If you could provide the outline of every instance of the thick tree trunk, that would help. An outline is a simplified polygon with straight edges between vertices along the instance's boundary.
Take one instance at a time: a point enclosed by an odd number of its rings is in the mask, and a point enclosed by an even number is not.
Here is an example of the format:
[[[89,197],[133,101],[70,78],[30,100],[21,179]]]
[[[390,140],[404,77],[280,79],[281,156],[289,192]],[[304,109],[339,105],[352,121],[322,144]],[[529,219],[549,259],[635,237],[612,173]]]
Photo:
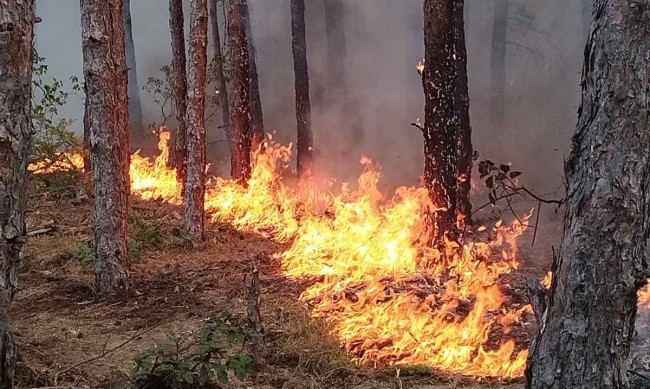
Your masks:
[[[424,0],[424,13],[425,67],[423,75],[423,86],[425,97],[425,122],[424,131],[425,157],[424,182],[433,203],[439,207],[447,209],[438,211],[433,218],[432,235],[434,245],[444,245],[444,236],[455,233],[456,227],[457,171],[457,139],[456,134],[458,122],[454,104],[455,77],[453,16],[454,0]]]
[[[507,0],[495,0],[493,25],[492,34],[492,46],[490,67],[491,69],[491,85],[490,116],[492,125],[498,130],[504,129],[505,121],[505,92],[506,72],[505,67],[506,45],[508,10],[509,5]]]
[[[215,70],[216,74],[216,89],[219,96],[219,102],[222,113],[222,117],[224,129],[230,154],[232,155],[233,151],[233,143],[230,119],[230,111],[227,86],[224,71],[224,58],[222,50],[221,38],[218,19],[218,15],[217,0],[210,0],[209,4],[211,24],[213,37]]]
[[[87,95],[86,100],[89,125],[91,129],[90,140],[93,177],[95,193],[94,236],[96,255],[95,273],[96,277],[96,289],[98,293],[112,293],[125,290],[128,286],[128,275],[129,259],[127,245],[127,221],[130,183],[129,178],[129,120],[127,102],[127,69],[125,55],[125,42],[122,0],[81,0],[83,64]]]
[[[246,28],[247,45],[249,54],[250,76],[251,122],[251,126],[253,134],[252,148],[255,152],[264,140],[264,132],[263,113],[260,93],[258,72],[257,67],[256,48],[254,43],[250,13],[248,4],[248,0],[242,0],[243,17]]]
[[[17,286],[17,270],[23,245],[26,238],[25,213],[27,194],[27,165],[32,142],[33,132],[31,124],[31,103],[33,40],[33,30],[35,19],[35,5],[33,0],[4,2],[0,7],[0,230],[3,234],[0,238],[0,259],[2,266],[0,277],[0,388],[13,388],[17,357],[17,349],[10,326],[10,308]]]
[[[299,177],[306,177],[311,175],[313,159],[312,155],[313,143],[313,138],[311,126],[311,111],[309,91],[309,79],[307,57],[305,16],[305,5],[304,0],[291,0],[291,7],[292,33],[292,49],[294,62],[297,130],[297,168]]]
[[[649,274],[646,246],[650,235],[650,90],[649,86],[650,52],[650,4],[646,1],[612,0],[597,0],[595,4],[593,29],[586,46],[582,86],[582,101],[570,159],[566,165],[567,191],[564,236],[556,262],[549,302],[530,352],[527,374],[527,389],[603,389],[628,387],[627,373],[628,355],[634,331],[637,289],[644,284]]]
[[[454,101],[458,123],[457,145],[458,149],[457,164],[458,189],[457,194],[457,211],[461,226],[471,224],[471,204],[470,200],[471,178],[473,159],[473,151],[471,139],[471,130],[469,108],[470,103],[469,99],[467,65],[467,55],[465,37],[464,8],[465,0],[457,0],[454,4],[453,22],[455,45],[456,69],[457,73],[454,88]]]
[[[244,18],[245,12],[245,0],[230,0],[229,22],[231,74],[232,90],[233,94],[232,101],[231,121],[233,134],[233,152],[231,158],[231,173],[233,178],[245,183],[251,176],[251,152],[252,142],[250,84],[250,69],[246,30]]]
[[[187,127],[186,123],[187,105],[187,91],[186,58],[184,27],[183,0],[169,0],[169,23],[171,34],[172,60],[172,65],[174,76],[174,87],[173,91],[176,111],[177,127],[174,140],[174,163],[177,170],[178,178],[181,182],[185,182],[186,170],[186,157]]]
[[[188,86],[187,103],[187,139],[185,195],[185,210],[186,228],[194,247],[200,247],[203,241],[206,156],[205,109],[205,93],[207,65],[207,57],[208,11],[207,0],[192,0],[191,4],[192,8],[190,26]]]
[[[144,130],[140,97],[140,90],[138,84],[135,47],[133,35],[131,12],[131,0],[124,0],[124,24],[126,52],[126,61],[128,69],[128,106],[131,132],[134,134],[143,135]]]
[[[92,168],[90,150],[90,134],[91,130],[90,121],[90,116],[88,111],[89,105],[84,103],[83,129],[83,138],[84,156],[83,154],[84,172],[88,173],[92,172]],[[87,96],[88,92],[87,86],[84,82],[84,95]]]

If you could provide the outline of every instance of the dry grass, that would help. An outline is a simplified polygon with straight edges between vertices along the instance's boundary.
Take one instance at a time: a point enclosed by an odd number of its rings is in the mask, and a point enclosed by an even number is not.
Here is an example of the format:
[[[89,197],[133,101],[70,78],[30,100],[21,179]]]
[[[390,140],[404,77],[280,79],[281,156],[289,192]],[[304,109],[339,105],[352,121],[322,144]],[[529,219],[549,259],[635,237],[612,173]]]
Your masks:
[[[22,388],[52,386],[56,384],[62,387],[116,388],[126,386],[133,360],[139,353],[163,341],[165,331],[190,331],[200,328],[204,320],[215,313],[226,312],[239,318],[245,315],[244,279],[253,260],[260,270],[262,286],[262,314],[266,326],[269,364],[264,371],[242,383],[233,383],[228,387],[265,388],[424,388],[436,389],[462,387],[471,383],[453,379],[442,379],[423,369],[402,370],[398,379],[394,369],[380,370],[355,367],[321,323],[311,320],[305,308],[298,300],[300,286],[281,277],[271,255],[279,249],[277,244],[262,237],[237,231],[224,224],[211,225],[207,234],[207,247],[202,252],[191,252],[185,248],[179,231],[181,210],[169,205],[138,202],[133,204],[131,230],[135,233],[143,226],[156,225],[155,233],[163,238],[155,245],[142,244],[139,262],[132,265],[132,294],[126,298],[106,300],[94,297],[92,264],[79,257],[79,246],[91,239],[92,201],[77,194],[63,199],[33,184],[27,230],[35,230],[48,225],[58,226],[55,231],[28,239],[20,272],[20,287],[13,310],[13,321],[21,351],[19,383]],[[104,357],[71,369],[75,365],[97,356],[131,338],[134,333],[156,327]],[[488,382],[482,388],[492,387]]]

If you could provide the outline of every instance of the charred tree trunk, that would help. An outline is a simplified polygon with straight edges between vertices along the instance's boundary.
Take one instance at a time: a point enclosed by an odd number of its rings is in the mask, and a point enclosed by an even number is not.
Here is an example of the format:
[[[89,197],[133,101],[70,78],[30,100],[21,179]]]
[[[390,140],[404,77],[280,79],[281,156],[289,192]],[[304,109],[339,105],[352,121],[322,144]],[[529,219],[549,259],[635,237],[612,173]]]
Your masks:
[[[200,247],[203,241],[204,225],[205,176],[206,164],[205,101],[205,91],[207,72],[207,57],[208,11],[207,0],[192,0],[191,5],[192,9],[191,13],[190,30],[187,108],[186,170],[185,193],[185,223],[194,247]]]
[[[176,111],[177,127],[175,132],[174,147],[174,163],[177,170],[178,178],[181,182],[185,182],[186,170],[186,157],[187,127],[186,123],[187,105],[187,91],[186,58],[184,27],[183,0],[169,0],[169,13],[170,11],[169,23],[171,34],[172,60],[172,65],[174,77],[174,87],[173,92]]]
[[[246,28],[247,47],[249,55],[250,75],[250,84],[251,126],[253,135],[252,150],[255,152],[264,140],[264,131],[263,114],[259,84],[259,79],[256,61],[256,50],[253,37],[249,6],[248,5],[248,0],[242,0],[243,17]]]
[[[137,76],[136,56],[132,25],[131,10],[131,0],[124,0],[124,24],[126,52],[126,61],[128,69],[128,106],[131,132],[142,136],[144,133],[140,95]]]
[[[424,0],[424,11],[425,68],[423,74],[423,86],[425,97],[425,124],[423,129],[425,150],[424,182],[434,204],[445,209],[437,212],[433,217],[432,236],[434,245],[443,245],[445,236],[454,233],[456,229],[457,171],[457,139],[456,134],[458,122],[454,102],[455,78],[453,13],[455,0]]]
[[[473,151],[471,139],[471,130],[469,108],[469,99],[467,65],[467,55],[465,37],[464,6],[465,0],[458,0],[454,2],[453,19],[455,56],[456,60],[456,81],[454,87],[454,101],[458,123],[457,145],[458,149],[457,162],[457,176],[458,180],[457,201],[457,211],[461,226],[471,224],[471,213],[472,209],[470,200],[471,176],[473,160]]]
[[[648,80],[650,65],[650,4],[646,1],[596,0],[594,11],[593,29],[586,46],[582,85],[582,101],[570,159],[566,165],[567,191],[564,236],[556,262],[549,302],[530,352],[527,371],[527,389],[628,388],[627,369],[629,348],[632,340],[637,304],[637,291],[648,278],[647,244],[650,232],[650,91]]]
[[[224,71],[224,62],[218,18],[217,0],[210,0],[209,4],[211,24],[213,37],[214,53],[214,59],[216,78],[215,82],[222,114],[223,125],[230,154],[232,155],[233,151],[233,146],[232,133],[230,119],[230,110],[229,106],[228,93]]]
[[[0,6],[0,230],[3,234],[0,238],[0,259],[2,266],[0,277],[0,387],[9,389],[14,387],[14,380],[17,358],[17,349],[11,329],[10,320],[10,308],[17,286],[17,270],[20,259],[22,247],[26,238],[25,213],[27,194],[27,169],[33,134],[31,123],[31,99],[33,51],[33,29],[35,21],[35,5],[33,0],[6,2]]]
[[[508,0],[495,0],[494,17],[493,21],[491,61],[490,65],[491,71],[491,92],[490,107],[491,123],[498,130],[504,129],[505,121],[505,94],[506,72],[505,67],[508,6]]]
[[[229,21],[231,77],[233,96],[231,118],[233,137],[233,152],[231,158],[231,173],[233,178],[244,183],[251,177],[251,152],[252,142],[250,84],[250,72],[249,55],[244,17],[245,13],[245,0],[230,0],[230,6]]]
[[[127,246],[127,223],[130,181],[129,180],[129,119],[127,101],[127,70],[125,54],[125,41],[122,0],[81,0],[81,15],[84,76],[87,94],[86,99],[89,126],[91,130],[90,139],[92,165],[95,194],[94,231],[96,289],[97,293],[111,293],[123,291],[128,287],[128,278],[129,258]]]
[[[294,62],[297,128],[297,168],[299,177],[305,177],[311,174],[313,159],[312,155],[313,141],[313,137],[311,127],[311,111],[309,91],[309,79],[307,57],[306,37],[305,14],[305,7],[304,0],[291,0],[291,7],[292,33],[292,49]]]

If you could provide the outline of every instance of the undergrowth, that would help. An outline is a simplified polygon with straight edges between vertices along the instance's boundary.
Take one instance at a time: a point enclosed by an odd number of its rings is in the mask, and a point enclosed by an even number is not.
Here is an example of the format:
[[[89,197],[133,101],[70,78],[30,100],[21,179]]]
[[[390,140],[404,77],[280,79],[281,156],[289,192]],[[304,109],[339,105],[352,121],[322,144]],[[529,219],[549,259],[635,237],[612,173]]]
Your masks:
[[[245,347],[255,333],[252,329],[245,326],[236,325],[233,321],[225,317],[219,317],[210,320],[197,334],[190,332],[166,332],[166,342],[160,345],[145,351],[136,358],[131,374],[131,389],[198,389],[209,388],[216,381],[223,384],[228,383],[234,377],[241,379],[254,371],[254,362],[252,357],[243,351]]]

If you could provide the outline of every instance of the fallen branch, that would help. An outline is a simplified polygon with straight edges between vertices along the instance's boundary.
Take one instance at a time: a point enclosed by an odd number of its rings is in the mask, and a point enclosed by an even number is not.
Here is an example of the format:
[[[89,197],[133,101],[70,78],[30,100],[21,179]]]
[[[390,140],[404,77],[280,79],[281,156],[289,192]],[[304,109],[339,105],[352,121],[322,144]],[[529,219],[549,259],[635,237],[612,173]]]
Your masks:
[[[158,327],[162,323],[157,323],[157,324],[142,331],[137,332],[132,336],[123,342],[114,347],[107,349],[104,346],[104,350],[98,355],[75,364],[67,368],[56,373],[54,377],[54,388],[58,388],[58,377],[62,374],[64,374],[78,367],[97,360],[102,358],[119,349],[136,339]]]

